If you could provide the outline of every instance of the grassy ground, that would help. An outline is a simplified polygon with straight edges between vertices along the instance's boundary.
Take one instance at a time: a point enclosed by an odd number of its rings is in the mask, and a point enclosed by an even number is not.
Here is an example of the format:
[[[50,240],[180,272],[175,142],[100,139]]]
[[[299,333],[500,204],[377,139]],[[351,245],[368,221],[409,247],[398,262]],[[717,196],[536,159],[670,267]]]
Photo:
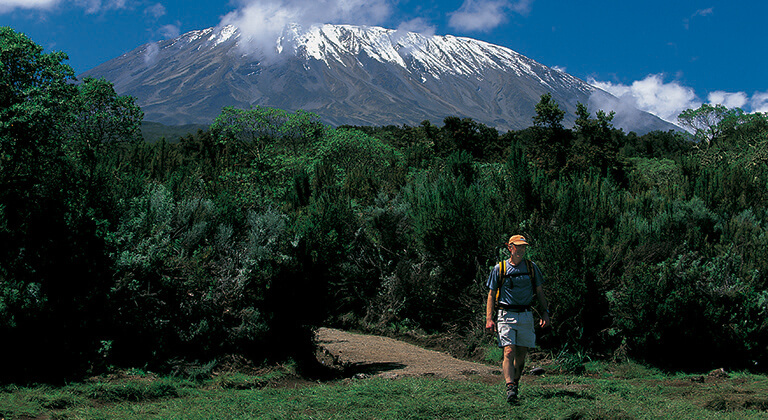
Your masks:
[[[511,406],[504,401],[502,380],[492,384],[481,381],[450,381],[432,378],[384,379],[345,379],[321,383],[308,382],[295,377],[286,369],[257,376],[236,373],[222,374],[205,381],[192,381],[173,378],[160,378],[146,373],[113,375],[59,387],[43,386],[23,387],[8,385],[0,387],[0,418],[7,419],[362,419],[653,419],[664,418],[687,419],[768,419],[768,377],[737,373],[723,379],[704,375],[668,375],[634,364],[611,365],[589,362],[585,373],[579,375],[551,374],[524,377],[518,404]]]

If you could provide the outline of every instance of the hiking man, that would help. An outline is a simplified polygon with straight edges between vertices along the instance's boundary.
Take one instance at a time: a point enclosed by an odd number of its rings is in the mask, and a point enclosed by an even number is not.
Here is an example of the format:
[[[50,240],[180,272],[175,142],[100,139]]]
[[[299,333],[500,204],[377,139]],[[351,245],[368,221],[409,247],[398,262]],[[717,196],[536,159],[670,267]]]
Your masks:
[[[523,371],[526,356],[529,349],[535,347],[535,337],[532,305],[536,296],[543,311],[539,324],[543,328],[550,326],[548,305],[543,289],[543,277],[537,266],[529,260],[525,259],[528,243],[523,235],[514,235],[509,240],[507,246],[511,254],[510,258],[495,265],[486,282],[489,289],[486,306],[486,329],[492,332],[497,332],[499,345],[503,350],[502,370],[507,386],[507,401],[511,403],[515,401],[518,395],[519,381]]]

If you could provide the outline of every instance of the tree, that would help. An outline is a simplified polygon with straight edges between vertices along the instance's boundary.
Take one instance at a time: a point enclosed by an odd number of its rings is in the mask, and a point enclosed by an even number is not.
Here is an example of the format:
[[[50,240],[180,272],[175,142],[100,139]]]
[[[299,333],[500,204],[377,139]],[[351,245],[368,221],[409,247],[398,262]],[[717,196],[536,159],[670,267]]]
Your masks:
[[[109,286],[104,280],[109,263],[97,218],[85,208],[79,163],[66,154],[61,128],[71,119],[71,102],[77,94],[73,69],[62,62],[68,57],[60,52],[44,54],[43,49],[27,37],[8,28],[0,28],[0,334],[7,345],[0,348],[0,360],[15,360],[0,376],[34,380],[37,374],[53,375],[80,371],[97,357],[106,314],[104,302]]]
[[[246,110],[226,106],[215,120],[211,128],[221,143],[234,143],[239,147],[243,147],[252,158],[262,159],[262,154],[272,147],[279,146],[287,148],[295,154],[310,143],[318,140],[324,135],[326,128],[316,114],[301,110],[291,113],[280,109],[259,106]]]
[[[587,106],[581,103],[577,103],[577,116],[574,129],[576,136],[568,164],[573,169],[588,169],[592,167],[598,167],[602,172],[613,169],[618,169],[619,165],[618,142],[617,135],[611,121],[616,113],[612,111],[607,114],[602,110],[596,111],[596,118],[591,118]]]
[[[434,142],[439,133],[439,128],[431,124],[430,120],[423,120],[420,125],[424,133],[424,137],[429,141]]]
[[[25,189],[46,176],[46,171],[61,149],[58,141],[57,124],[68,113],[67,104],[75,93],[74,73],[71,67],[62,62],[68,58],[63,52],[43,53],[43,48],[37,45],[27,37],[3,26],[0,30],[0,185],[4,191],[19,188]]]
[[[219,139],[219,142],[244,148],[250,158],[261,159],[262,152],[273,143],[279,132],[280,127],[287,121],[287,113],[281,110],[263,107],[258,107],[247,110],[240,109],[233,107],[225,107],[210,128]]]
[[[720,124],[729,115],[730,111],[724,105],[718,104],[714,105],[704,104],[697,109],[688,109],[682,112],[678,117],[678,121],[682,127],[693,133],[697,140],[704,143],[708,149],[718,142],[722,134],[722,128]]]
[[[295,155],[305,150],[308,145],[319,140],[326,134],[327,128],[322,122],[319,115],[299,109],[294,113],[288,115],[288,119],[282,126],[280,130],[282,143]]]
[[[74,150],[81,158],[85,158],[91,168],[95,163],[95,156],[103,145],[122,141],[135,139],[140,132],[143,111],[136,105],[133,97],[117,95],[112,84],[102,78],[97,78],[86,77],[78,87],[77,92],[70,101],[71,113],[61,126],[61,130],[66,133]]]
[[[321,143],[312,159],[311,168],[314,175],[316,190],[332,186],[341,186],[350,196],[370,201],[376,196],[379,188],[386,180],[396,179],[400,171],[402,156],[397,150],[378,139],[355,129],[337,129],[329,131],[326,137]]]
[[[466,151],[471,153],[474,158],[481,159],[485,157],[489,149],[498,139],[498,131],[494,128],[488,127],[469,118],[461,118],[453,116],[444,118],[444,125],[441,132],[446,147],[441,152],[448,156],[455,151]]]
[[[729,111],[722,120],[719,125],[722,136],[729,144],[738,148],[750,147],[754,148],[757,144],[768,140],[768,114],[762,113],[745,113],[741,108],[734,108]]]
[[[678,118],[681,124],[692,132],[700,150],[699,158],[703,166],[719,167],[742,161],[749,167],[761,171],[763,167],[761,163],[768,161],[768,115],[761,113],[748,114],[739,108],[729,109],[722,105],[713,105],[705,104],[697,109],[689,109],[681,113]]]
[[[541,95],[539,103],[535,107],[536,115],[532,117],[534,126],[539,127],[547,127],[553,130],[559,130],[563,128],[562,123],[565,115],[565,111],[560,109],[556,101],[553,100],[551,93]]]
[[[44,54],[42,48],[25,36],[3,26],[0,30],[0,210],[0,225],[9,229],[0,229],[2,248],[13,247],[17,242],[10,238],[16,234],[24,235],[19,229],[33,209],[39,208],[39,200],[43,198],[64,161],[57,125],[68,114],[67,104],[76,92],[73,69],[62,62],[68,57],[60,52]]]
[[[560,109],[558,104],[553,100],[550,92],[542,95],[540,101],[536,106],[536,114],[533,118],[534,126],[521,132],[519,136],[527,147],[527,154],[536,165],[548,173],[552,173],[562,170],[565,166],[567,157],[572,141],[572,133],[561,125],[565,115],[565,111]]]

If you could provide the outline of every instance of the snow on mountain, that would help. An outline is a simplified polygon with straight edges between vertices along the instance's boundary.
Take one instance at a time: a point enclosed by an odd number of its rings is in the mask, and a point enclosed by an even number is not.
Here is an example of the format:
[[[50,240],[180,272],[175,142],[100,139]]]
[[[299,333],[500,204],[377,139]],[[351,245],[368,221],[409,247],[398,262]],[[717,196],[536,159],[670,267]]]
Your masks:
[[[481,78],[486,68],[507,72],[513,72],[519,77],[526,74],[537,79],[544,85],[551,88],[548,81],[553,81],[552,70],[509,49],[469,38],[459,38],[451,36],[434,36],[428,37],[412,32],[401,34],[394,30],[375,27],[364,28],[347,25],[324,25],[320,27],[313,27],[302,34],[296,27],[293,32],[293,39],[297,41],[295,52],[328,63],[328,59],[334,59],[343,64],[341,56],[350,55],[357,56],[363,52],[377,61],[399,65],[409,71],[417,71],[418,67],[438,80],[441,74],[447,73]],[[594,88],[567,74],[570,83],[591,92]]]
[[[168,124],[209,123],[228,105],[244,108],[261,105],[291,110],[302,109],[316,113],[329,123],[368,125],[399,124],[415,125],[426,119],[438,124],[447,116],[469,117],[502,130],[530,127],[535,105],[542,94],[549,92],[567,112],[566,124],[574,122],[576,102],[589,103],[592,95],[610,99],[610,95],[566,73],[545,66],[510,49],[473,39],[453,36],[430,36],[376,27],[328,24],[304,28],[298,25],[288,25],[273,43],[250,39],[233,26],[191,31],[174,39],[145,45],[86,72],[83,76],[102,76],[113,82],[118,93],[135,96],[145,113],[145,120]],[[625,129],[643,132],[653,129],[671,129],[670,125],[648,114],[633,111],[622,119],[631,122]]]

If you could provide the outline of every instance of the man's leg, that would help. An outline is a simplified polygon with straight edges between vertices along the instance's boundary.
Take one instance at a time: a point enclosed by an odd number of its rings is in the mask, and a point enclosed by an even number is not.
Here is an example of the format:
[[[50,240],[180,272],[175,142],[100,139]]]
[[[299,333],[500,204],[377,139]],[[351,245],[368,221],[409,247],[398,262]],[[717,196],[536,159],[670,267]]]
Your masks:
[[[522,374],[525,364],[525,360],[527,355],[528,349],[527,347],[519,346],[515,346],[516,348],[514,351],[514,371],[513,382],[518,383]]]
[[[517,399],[519,392],[518,388],[520,379],[524,368],[526,358],[528,351],[527,347],[512,345],[504,347],[504,355],[502,365],[502,370],[507,386],[507,401],[512,403]]]
[[[516,351],[515,350],[516,346],[512,345],[506,346],[503,349],[502,372],[504,376],[506,384],[511,384],[514,380],[514,370],[516,361],[515,356]]]
[[[527,347],[511,345],[504,347],[504,355],[502,363],[502,371],[507,384],[519,381],[523,371],[528,350]]]
[[[517,363],[517,358],[516,356],[520,349],[516,345],[504,346],[504,355],[502,365],[502,370],[506,384],[506,398],[508,403],[513,404],[517,400],[518,394],[518,385],[519,375],[516,371]]]

